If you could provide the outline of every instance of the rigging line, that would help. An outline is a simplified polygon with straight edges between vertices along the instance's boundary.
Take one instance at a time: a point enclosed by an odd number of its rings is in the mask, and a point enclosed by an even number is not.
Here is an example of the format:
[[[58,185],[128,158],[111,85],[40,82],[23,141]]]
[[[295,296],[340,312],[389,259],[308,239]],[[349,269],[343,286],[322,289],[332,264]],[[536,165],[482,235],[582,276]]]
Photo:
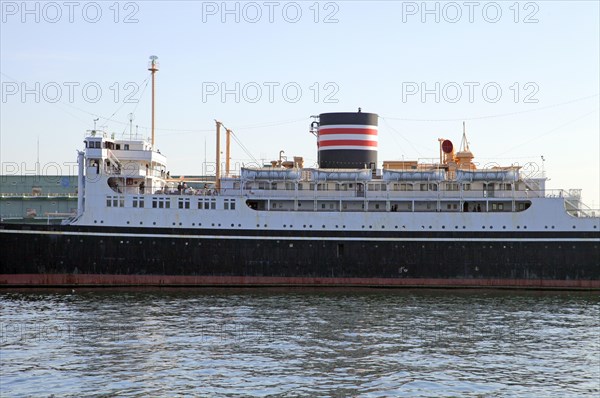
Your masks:
[[[268,123],[264,123],[260,124],[243,126],[237,128],[238,132],[240,130],[246,130],[259,128],[266,127],[271,127],[289,124],[297,123],[303,121],[307,121],[311,119],[309,118],[301,118],[303,119],[299,119],[284,121]]]
[[[86,126],[89,124],[89,120],[81,118],[81,117],[67,110],[68,109],[61,108],[62,111],[66,113],[66,114],[83,123],[84,126]],[[57,107],[59,105],[63,105],[65,104],[56,103]]]
[[[444,119],[413,119],[409,118],[387,117],[386,118],[391,120],[395,120],[417,122],[439,122],[462,121],[467,121],[487,119],[504,117],[522,114],[544,110],[566,105],[585,100],[599,96],[600,94],[596,94],[584,97],[583,97],[568,101],[543,107],[533,109],[501,114],[490,115],[471,117],[456,118]]]
[[[111,118],[122,108],[123,105],[109,117],[92,112],[87,111],[72,104],[60,101],[52,104],[59,104],[70,107],[78,111],[103,120],[103,122],[109,121],[118,124],[125,126],[129,126],[129,122],[125,122]],[[247,125],[239,127],[238,130],[243,129],[252,129],[264,127],[269,127],[295,123],[306,120],[309,120],[309,118],[274,122],[268,122],[257,124]],[[215,130],[211,129],[180,129],[160,128],[156,128],[155,131],[179,132],[183,134],[202,132],[211,132]],[[142,84],[146,83],[140,96],[140,100],[149,84],[149,76],[142,83]],[[16,82],[20,82],[18,80],[0,71],[0,74]],[[138,125],[138,128],[148,130],[151,128],[147,126]],[[138,101],[134,110],[135,112],[141,101]],[[163,135],[172,135],[170,134],[160,134]]]
[[[517,148],[530,143],[537,140],[542,137],[557,131],[571,124],[599,111],[598,109],[595,109],[582,115],[563,124],[549,130],[529,140],[517,145],[512,147],[498,155],[499,156],[503,155],[512,151]]]
[[[58,101],[50,103],[57,106],[60,105],[67,106],[78,111],[103,120],[103,121],[109,121],[114,123],[123,125],[127,126],[128,124],[127,122],[123,122],[118,120],[112,119],[112,116],[108,117],[95,113],[87,111],[76,106],[72,104],[62,101]],[[3,72],[0,72],[0,74],[14,81],[14,82],[25,83],[10,76]],[[149,129],[148,127],[140,126],[138,127],[145,129]],[[60,109],[65,112],[67,112],[63,109]],[[166,130],[164,129],[157,129],[160,130]]]
[[[231,135],[238,144],[246,154],[247,155],[255,162],[258,164],[260,164],[258,161],[250,152],[241,142],[235,134],[231,130]]]
[[[400,138],[401,138],[406,141],[419,156],[423,156],[421,152],[415,147],[411,141],[404,137],[402,133],[401,133],[390,125],[386,119],[380,116],[379,118],[383,120],[386,126],[400,136]]]
[[[141,101],[141,98],[143,98],[145,92],[147,87],[148,87],[150,79],[150,76],[148,76],[142,83],[143,85],[145,81],[145,84],[140,95],[136,104],[132,112],[134,115]]]
[[[123,102],[115,111],[109,118],[110,119],[112,119],[127,103],[124,98]],[[143,85],[145,81],[146,82],[146,86],[144,86],[144,92],[147,85],[149,80],[149,77],[148,77],[140,84]],[[136,108],[140,101],[142,96],[143,92],[142,93],[136,104]]]
[[[195,130],[171,129],[156,129],[154,130],[165,131],[173,131],[165,133],[157,134],[162,137],[166,136],[181,135],[191,134],[198,133],[203,133],[214,132],[214,129],[199,129]],[[140,128],[148,129],[145,127],[140,126]]]
[[[242,126],[237,128],[238,131],[263,127],[268,127],[295,123],[300,121],[309,120],[305,118],[306,119],[299,119],[286,121],[276,122],[266,122],[259,125],[248,125]],[[211,132],[215,129],[170,129],[162,128],[155,130],[164,131],[171,131],[176,133],[170,134],[160,134],[163,135],[172,135],[177,133],[186,134],[201,132]],[[228,128],[222,123],[220,124],[225,128]],[[144,127],[140,126],[140,128],[148,128]]]

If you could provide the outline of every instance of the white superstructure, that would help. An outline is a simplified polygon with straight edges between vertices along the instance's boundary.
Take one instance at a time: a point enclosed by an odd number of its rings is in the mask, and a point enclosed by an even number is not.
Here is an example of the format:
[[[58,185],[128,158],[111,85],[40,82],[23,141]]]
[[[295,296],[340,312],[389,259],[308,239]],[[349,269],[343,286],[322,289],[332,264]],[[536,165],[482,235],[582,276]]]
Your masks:
[[[473,156],[466,146],[454,155],[453,149],[445,148],[438,163],[424,164],[412,161],[384,162],[384,169],[326,169],[304,168],[297,162],[273,162],[273,167],[243,168],[237,176],[228,175],[220,176],[218,185],[209,181],[186,181],[169,178],[166,157],[154,149],[150,141],[139,139],[117,139],[103,132],[93,131],[85,138],[85,152],[80,154],[80,180],[78,216],[68,222],[75,225],[123,227],[206,229],[362,231],[504,231],[509,232],[544,231],[597,231],[600,223],[594,211],[582,209],[579,190],[545,190],[545,175],[526,176],[519,167],[496,167],[477,170],[472,162]]]

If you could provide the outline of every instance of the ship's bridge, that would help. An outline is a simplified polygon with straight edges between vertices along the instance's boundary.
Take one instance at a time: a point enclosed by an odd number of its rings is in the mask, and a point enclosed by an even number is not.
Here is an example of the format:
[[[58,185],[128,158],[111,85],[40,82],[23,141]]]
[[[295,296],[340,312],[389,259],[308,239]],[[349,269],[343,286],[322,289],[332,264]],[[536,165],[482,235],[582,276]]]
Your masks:
[[[158,151],[153,150],[151,143],[142,139],[136,139],[124,140],[115,139],[114,134],[110,135],[108,133],[94,130],[90,135],[85,138],[85,151],[87,162],[87,167],[92,167],[96,168],[96,174],[119,175],[125,174],[130,177],[164,176],[166,169],[166,157]]]

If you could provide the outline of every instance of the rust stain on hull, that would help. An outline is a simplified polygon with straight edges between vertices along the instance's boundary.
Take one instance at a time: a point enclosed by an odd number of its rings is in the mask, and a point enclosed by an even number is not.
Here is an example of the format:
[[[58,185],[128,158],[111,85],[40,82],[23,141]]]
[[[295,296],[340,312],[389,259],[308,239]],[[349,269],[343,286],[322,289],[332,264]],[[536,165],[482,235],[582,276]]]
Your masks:
[[[3,274],[0,283],[0,287],[104,287],[127,286],[162,286],[167,287],[188,286],[209,287],[214,286],[255,287],[288,286],[326,287],[332,286],[341,287],[411,287],[434,288],[511,288],[534,289],[573,289],[600,290],[600,280],[561,280],[539,279],[452,279],[430,278],[357,278],[293,277],[224,276],[188,276],[166,275],[134,275],[80,274]]]

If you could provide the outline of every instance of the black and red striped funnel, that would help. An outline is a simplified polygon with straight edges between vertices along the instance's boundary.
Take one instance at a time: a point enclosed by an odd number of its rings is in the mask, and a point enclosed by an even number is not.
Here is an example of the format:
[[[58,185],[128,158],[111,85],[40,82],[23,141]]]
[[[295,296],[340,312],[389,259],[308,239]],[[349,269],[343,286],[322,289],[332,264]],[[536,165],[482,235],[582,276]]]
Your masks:
[[[377,163],[378,133],[378,115],[372,113],[354,112],[346,112],[342,113],[325,113],[319,115],[318,147],[319,155],[319,167],[324,168],[338,168],[361,169],[367,168],[374,169]]]

